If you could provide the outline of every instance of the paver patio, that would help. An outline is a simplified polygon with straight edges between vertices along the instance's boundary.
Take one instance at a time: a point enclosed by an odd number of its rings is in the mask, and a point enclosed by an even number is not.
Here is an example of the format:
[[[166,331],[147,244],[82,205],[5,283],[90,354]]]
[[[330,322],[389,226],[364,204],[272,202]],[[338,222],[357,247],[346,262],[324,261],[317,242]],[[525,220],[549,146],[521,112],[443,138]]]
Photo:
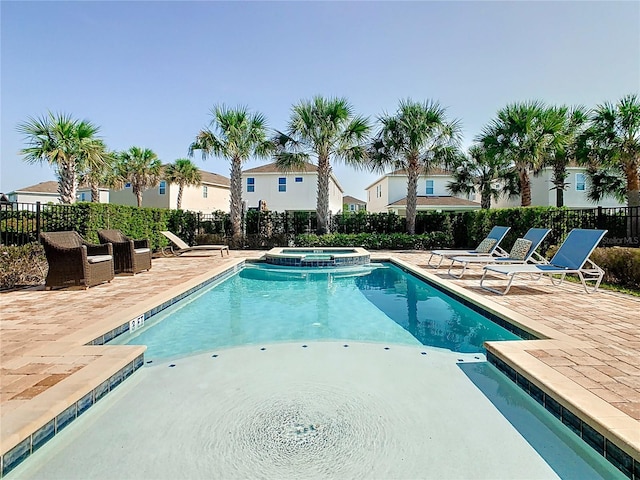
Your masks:
[[[143,346],[85,346],[88,342],[245,258],[257,258],[265,252],[231,252],[230,256],[154,258],[152,270],[133,276],[118,277],[111,283],[84,290],[62,290],[46,291],[41,287],[0,293],[0,453],[4,454],[58,413],[57,409],[71,404],[143,351]],[[579,285],[568,283],[552,288],[547,278],[535,283],[516,282],[507,296],[499,296],[478,288],[481,269],[470,270],[463,279],[453,279],[446,274],[446,269],[434,270],[426,267],[426,254],[422,252],[372,252],[372,259],[393,257],[420,268],[444,282],[505,307],[544,330],[547,340],[493,343],[490,349],[582,411],[614,433],[623,442],[625,451],[640,462],[640,299],[602,290],[592,295],[585,294]]]

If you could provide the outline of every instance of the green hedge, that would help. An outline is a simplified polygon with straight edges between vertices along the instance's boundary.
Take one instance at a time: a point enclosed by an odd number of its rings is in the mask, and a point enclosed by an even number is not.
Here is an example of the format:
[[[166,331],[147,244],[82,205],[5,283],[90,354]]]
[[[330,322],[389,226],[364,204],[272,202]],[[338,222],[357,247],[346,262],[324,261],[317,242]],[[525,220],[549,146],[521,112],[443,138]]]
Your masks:
[[[411,235],[398,233],[392,234],[328,234],[320,236],[313,234],[297,235],[294,240],[295,246],[304,247],[338,247],[357,246],[372,250],[385,249],[414,249],[423,250],[446,246],[452,243],[452,239],[449,233],[445,232],[433,232],[428,234],[416,235]]]

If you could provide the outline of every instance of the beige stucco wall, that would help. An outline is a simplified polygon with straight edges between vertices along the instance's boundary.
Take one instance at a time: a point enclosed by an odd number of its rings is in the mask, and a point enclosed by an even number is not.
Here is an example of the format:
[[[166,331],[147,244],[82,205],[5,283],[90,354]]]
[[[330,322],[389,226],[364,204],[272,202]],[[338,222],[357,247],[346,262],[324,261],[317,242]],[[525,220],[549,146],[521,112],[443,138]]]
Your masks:
[[[243,190],[242,197],[248,208],[257,208],[260,200],[266,201],[267,207],[270,211],[304,210],[309,211],[315,211],[317,203],[317,174],[313,173],[249,173],[243,174],[242,181]],[[330,178],[329,187],[329,208],[332,214],[342,210],[342,201],[343,193],[336,184],[334,180]],[[254,192],[247,192],[247,178],[254,178]],[[279,192],[279,178],[286,178],[286,192]],[[302,182],[295,182],[295,178],[302,178]]]
[[[229,212],[229,189],[226,187],[208,184],[198,187],[190,186],[184,188],[181,209],[198,212],[209,213],[219,210]],[[160,188],[157,187],[143,191],[143,199],[142,206],[153,208],[167,208],[176,209],[177,205],[178,185],[174,184],[167,184],[164,194],[160,194]],[[137,206],[137,200],[130,187],[120,190],[112,190],[110,193],[110,203]],[[207,197],[205,198],[203,194],[203,187],[207,186]]]

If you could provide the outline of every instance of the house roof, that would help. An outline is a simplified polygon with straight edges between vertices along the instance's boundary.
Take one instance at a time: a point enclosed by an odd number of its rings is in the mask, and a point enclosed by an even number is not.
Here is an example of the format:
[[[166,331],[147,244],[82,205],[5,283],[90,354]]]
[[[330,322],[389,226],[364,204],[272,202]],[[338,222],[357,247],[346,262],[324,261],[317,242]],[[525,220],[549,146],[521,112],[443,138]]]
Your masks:
[[[471,207],[471,206],[480,207],[480,203],[457,197],[449,196],[417,196],[417,206],[442,207],[458,206]],[[406,197],[405,197],[388,205],[389,206],[406,206]]]
[[[304,169],[296,169],[288,171],[284,171],[279,168],[275,162],[271,163],[249,169],[242,171],[243,175],[249,174],[274,173],[282,174],[289,173],[317,173],[318,169],[316,165],[310,163],[306,163]],[[331,177],[334,182],[340,191],[344,193],[344,190],[333,173],[332,171]]]
[[[363,201],[351,196],[343,196],[343,204],[357,204],[364,205],[367,203]]]
[[[202,183],[205,183],[230,187],[230,179],[224,176],[214,173],[201,170],[200,171],[202,179]]]
[[[419,176],[445,176],[452,175],[452,171],[438,167],[431,167],[427,173],[421,172]],[[378,178],[364,189],[367,190],[384,178],[390,176],[406,176],[407,174],[406,169],[398,169],[391,172],[385,174]]]
[[[275,162],[248,169],[243,171],[243,174],[250,173],[286,173],[279,168]],[[291,170],[287,173],[317,173],[317,166],[310,163],[306,163],[304,168]]]
[[[24,192],[40,193],[57,194],[58,192],[58,181],[46,181],[19,189],[9,193]]]

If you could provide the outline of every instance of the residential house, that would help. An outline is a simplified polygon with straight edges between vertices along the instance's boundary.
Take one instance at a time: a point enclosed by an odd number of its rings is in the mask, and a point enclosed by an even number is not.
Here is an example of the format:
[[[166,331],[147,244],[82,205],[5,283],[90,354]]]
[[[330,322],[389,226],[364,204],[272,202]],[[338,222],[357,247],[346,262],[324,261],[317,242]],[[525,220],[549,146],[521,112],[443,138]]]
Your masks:
[[[626,204],[618,202],[615,198],[611,197],[604,198],[597,204],[587,198],[588,186],[589,180],[587,176],[585,167],[577,166],[569,166],[567,170],[569,174],[566,180],[568,184],[563,196],[564,206],[570,208],[593,208],[597,206],[608,207],[617,207],[626,206]],[[531,192],[532,196],[531,203],[532,206],[556,206],[556,191],[553,184],[553,171],[551,167],[546,167],[537,175],[531,176]],[[505,197],[501,198],[498,202],[492,201],[492,207],[498,208],[515,207],[520,206],[521,201],[519,196],[510,199]]]
[[[246,203],[247,209],[256,209],[265,204],[268,210],[281,212],[286,211],[315,211],[317,204],[317,167],[311,163],[307,164],[304,170],[283,173],[274,163],[270,163],[243,171],[242,177],[243,187],[242,198]],[[329,209],[333,214],[341,211],[343,207],[343,189],[332,172],[329,181]]]
[[[454,180],[450,171],[434,167],[428,174],[422,174],[418,177],[417,188],[417,211],[433,210],[440,211],[465,210],[476,210],[481,208],[480,203],[475,201],[475,198],[469,198],[461,196],[452,196],[447,190],[447,184]],[[406,216],[407,178],[406,170],[401,169],[384,175],[366,188],[367,196],[367,211],[375,213],[393,212],[401,216]]]
[[[45,181],[37,184],[19,189],[8,193],[7,197],[10,202],[27,203],[34,203],[39,202],[44,204],[51,203],[57,204],[61,203],[60,196],[58,192],[58,181]],[[76,197],[78,201],[91,201],[91,191],[89,187],[82,186],[77,189]],[[100,198],[100,203],[109,203],[109,190],[105,188],[99,188]]]
[[[186,210],[205,213],[211,213],[215,211],[229,211],[229,202],[230,198],[229,191],[230,182],[228,178],[215,173],[200,170],[202,180],[200,186],[185,186],[183,190],[181,209]],[[162,180],[158,186],[143,191],[142,206],[146,207],[176,209],[179,185]],[[111,203],[137,206],[137,199],[132,190],[131,184],[127,183],[122,190],[111,190],[110,195]]]
[[[362,210],[366,210],[366,202],[363,201],[351,196],[343,196],[343,208],[344,212],[356,212]]]

